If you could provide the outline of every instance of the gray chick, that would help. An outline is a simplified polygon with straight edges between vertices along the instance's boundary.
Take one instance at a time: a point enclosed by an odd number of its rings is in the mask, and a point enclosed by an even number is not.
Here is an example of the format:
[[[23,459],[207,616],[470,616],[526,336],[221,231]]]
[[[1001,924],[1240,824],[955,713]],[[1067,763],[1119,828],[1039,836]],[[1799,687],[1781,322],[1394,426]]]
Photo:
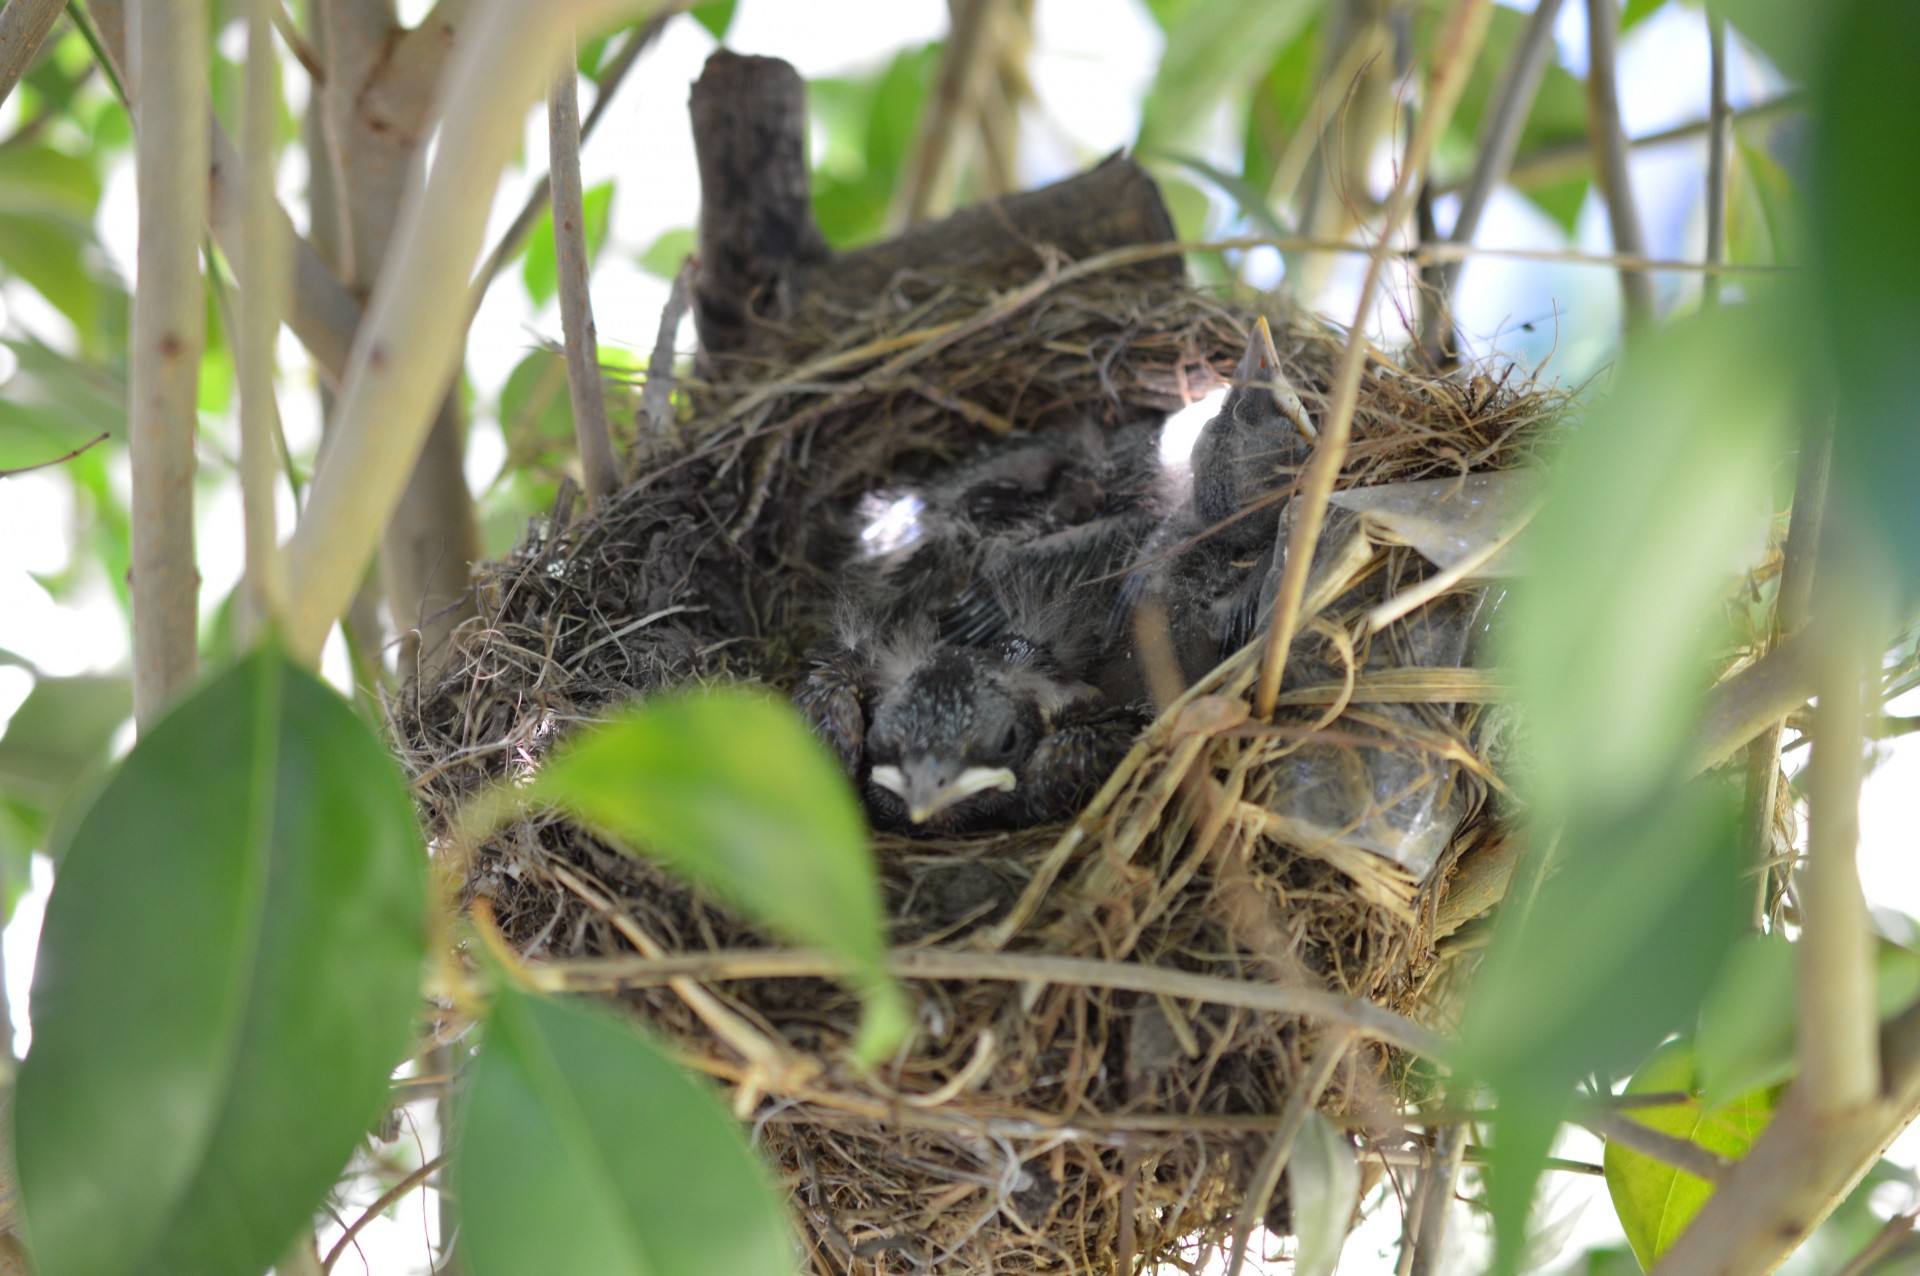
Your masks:
[[[1043,651],[1017,638],[984,648],[938,642],[925,628],[871,640],[854,639],[818,656],[794,701],[858,783],[878,825],[942,834],[1019,827],[1063,817],[1077,808],[1123,756],[1140,724],[1135,716],[1106,702],[1094,689],[1064,673]]]

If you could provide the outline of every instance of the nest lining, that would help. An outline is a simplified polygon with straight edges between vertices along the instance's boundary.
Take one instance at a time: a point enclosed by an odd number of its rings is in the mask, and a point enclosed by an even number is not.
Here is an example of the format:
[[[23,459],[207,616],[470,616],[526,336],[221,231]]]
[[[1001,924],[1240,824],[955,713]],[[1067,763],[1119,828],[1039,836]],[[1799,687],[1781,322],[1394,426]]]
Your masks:
[[[757,345],[761,356],[687,385],[679,438],[652,441],[634,482],[592,517],[558,512],[479,577],[479,611],[434,685],[409,687],[391,706],[393,735],[432,826],[444,829],[465,794],[534,760],[558,734],[615,703],[690,683],[753,679],[789,691],[830,623],[834,571],[848,551],[848,514],[864,493],[934,473],[1010,433],[1135,422],[1175,410],[1219,384],[1245,346],[1249,313],[1209,293],[1102,272],[1000,293],[962,281],[903,278],[865,314],[803,312]],[[644,973],[583,982],[617,997],[695,1067],[726,1082],[785,1173],[816,1271],[1113,1272],[1162,1261],[1189,1267],[1197,1244],[1226,1235],[1281,1112],[1330,1034],[1322,1020],[1070,979],[914,978],[920,1030],[903,1056],[867,1077],[843,1065],[860,1007],[829,979],[744,976],[676,986]],[[1329,584],[1299,643],[1330,679],[1290,689],[1292,730],[1256,731],[1245,722],[1257,648],[1232,656],[1159,718],[1075,823],[957,840],[874,839],[896,948],[953,955],[1057,955],[1199,974],[1240,986],[1310,987],[1430,1019],[1432,907],[1459,847],[1488,832],[1481,802],[1490,770],[1471,750],[1470,708],[1347,702],[1368,654],[1351,643],[1363,581],[1390,588],[1427,570],[1408,551],[1367,547]],[[743,953],[767,942],[723,907],[561,820],[541,817],[507,828],[475,857],[466,889],[529,962]],[[1519,465],[1562,402],[1495,376],[1421,374],[1375,354],[1365,370],[1344,487]],[[1427,782],[1447,787],[1459,833],[1426,884],[1368,852],[1288,841],[1274,790],[1302,747],[1397,749],[1432,761]],[[1386,1128],[1406,1093],[1406,1058],[1383,1044],[1348,1041],[1319,1105]],[[1300,319],[1280,334],[1285,373],[1311,413],[1320,418],[1346,334]]]

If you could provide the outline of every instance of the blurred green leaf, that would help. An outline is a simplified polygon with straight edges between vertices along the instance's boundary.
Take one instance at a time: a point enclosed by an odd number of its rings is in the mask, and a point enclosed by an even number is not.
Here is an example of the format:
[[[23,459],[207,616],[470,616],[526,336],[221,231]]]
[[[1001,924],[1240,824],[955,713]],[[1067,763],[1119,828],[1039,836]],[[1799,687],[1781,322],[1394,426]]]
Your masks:
[[[1776,0],[1708,0],[1708,7],[1725,17],[1735,30],[1765,55],[1781,73],[1792,79],[1806,82],[1815,74],[1825,50],[1834,15],[1848,8],[1852,0],[1823,4],[1780,3]],[[1890,0],[1898,8],[1899,0]]]
[[[62,217],[0,213],[0,267],[29,284],[71,321],[84,337],[90,337],[98,323],[100,285],[86,265],[85,253],[91,243],[90,231]]]
[[[629,1027],[584,1009],[502,988],[498,994],[462,1106],[454,1172],[462,1206],[461,1258],[480,1276],[520,1276],[529,1272],[632,1273],[638,1276],[791,1276],[798,1266],[795,1240],[768,1173],[716,1096]]]
[[[82,227],[89,225],[102,194],[102,181],[88,160],[45,145],[0,146],[0,213],[62,216]]]
[[[1445,180],[1465,173],[1477,151],[1478,137],[1487,113],[1495,108],[1494,97],[1532,16],[1506,7],[1495,7],[1473,75],[1468,78],[1448,127],[1451,143],[1443,153],[1459,157],[1457,172],[1437,174]],[[1519,153],[1526,154],[1561,145],[1588,143],[1586,94],[1579,80],[1556,60],[1549,61],[1519,139]]]
[[[1702,1104],[1711,1111],[1755,1089],[1777,1085],[1792,1075],[1794,1042],[1794,957],[1792,947],[1783,936],[1754,934],[1743,937],[1729,953],[1727,962],[1702,1009],[1695,1047]]]
[[[859,79],[823,79],[810,82],[807,93],[814,123],[825,138],[813,156],[815,216],[824,237],[837,248],[878,237],[885,227],[886,217],[942,48],[938,43],[901,51],[877,76]]]
[[[1500,1243],[1501,1273],[1518,1270],[1535,1183],[1579,1078],[1593,1072],[1621,1072],[1645,1056],[1663,1037],[1691,1022],[1745,921],[1750,889],[1740,881],[1744,861],[1737,804],[1715,787],[1700,781],[1609,821],[1569,819],[1560,837],[1559,870],[1544,883],[1524,921],[1504,917],[1469,1001],[1461,1032],[1466,1070],[1492,1086],[1497,1095],[1496,1144],[1490,1159],[1489,1199]]]
[[[884,923],[874,862],[860,806],[844,774],[789,704],[753,692],[717,690],[656,697],[576,736],[546,763],[529,796],[562,806],[612,840],[657,856],[676,872],[711,890],[792,941],[812,945],[848,960],[869,1008],[857,1053],[869,1061],[893,1049],[908,1027],[901,995],[886,972]]]
[[[1360,1169],[1351,1140],[1318,1111],[1308,1111],[1287,1164],[1288,1195],[1297,1242],[1292,1270],[1295,1276],[1331,1276],[1338,1265],[1360,1197]]]
[[[1318,34],[1319,13],[1312,15],[1298,37],[1287,42],[1254,90],[1247,115],[1242,171],[1247,183],[1258,191],[1271,192],[1277,165],[1309,113],[1318,81],[1320,54]],[[1291,192],[1273,192],[1277,198]]]
[[[1713,1184],[1610,1141],[1604,1153],[1605,1179],[1619,1219],[1637,1258],[1648,1269],[1683,1231],[1714,1191]],[[1772,1117],[1775,1104],[1770,1092],[1758,1089],[1715,1111],[1706,1110],[1698,1101],[1628,1110],[1623,1115],[1652,1129],[1681,1138],[1728,1159],[1743,1158]],[[1626,1088],[1628,1094],[1679,1091],[1693,1093],[1696,1088],[1695,1061],[1690,1043],[1678,1039],[1661,1047],[1636,1073]]]
[[[1621,30],[1624,32],[1631,29],[1664,6],[1667,0],[1626,0],[1621,12]]]
[[[1278,238],[1286,237],[1292,232],[1281,224],[1266,203],[1265,196],[1238,175],[1224,171],[1200,157],[1173,152],[1142,153],[1141,158],[1174,165],[1198,176],[1232,200],[1257,233]]]
[[[113,737],[131,714],[131,687],[125,675],[86,675],[69,677],[39,676],[0,737],[0,789],[50,812],[83,775],[105,764]]]
[[[641,267],[656,276],[670,281],[676,277],[683,263],[695,248],[696,236],[692,228],[678,227],[665,231],[644,251],[639,260]]]
[[[709,32],[715,40],[724,43],[737,6],[736,0],[709,0],[709,2],[694,5],[688,11],[691,17]]]
[[[1771,479],[1799,393],[1793,375],[1800,363],[1771,312],[1752,305],[1721,309],[1636,335],[1607,391],[1554,460],[1547,504],[1533,526],[1536,553],[1545,567],[1514,587],[1507,648],[1533,724],[1525,778],[1535,800],[1554,813],[1584,805],[1605,819],[1610,811],[1631,810],[1671,778],[1690,727],[1690,705],[1710,680],[1707,662],[1721,600],[1760,549],[1771,509]]]
[[[1829,7],[1833,24],[1826,60],[1819,74],[1807,186],[1839,402],[1829,508],[1841,514],[1840,530],[1890,567],[1894,591],[1893,606],[1903,614],[1920,592],[1920,435],[1914,426],[1915,405],[1920,403],[1920,293],[1920,241],[1913,233],[1914,208],[1920,207],[1920,76],[1914,75],[1912,53],[1920,47],[1920,7],[1905,0],[1854,0]]]
[[[534,303],[541,306],[557,293],[557,261],[551,205],[529,233],[522,268],[523,281]],[[581,196],[586,254],[589,270],[603,244],[609,223],[613,184],[608,182],[586,189]]]
[[[498,417],[508,446],[507,470],[550,465],[574,454],[572,414],[564,355],[555,350],[539,348],[529,352],[513,370],[501,392]]]
[[[1185,13],[1194,7],[1198,0],[1144,0],[1145,6],[1154,18],[1163,29],[1169,29],[1182,18]]]
[[[1298,37],[1319,7],[1319,0],[1197,0],[1186,6],[1169,28],[1167,46],[1143,106],[1139,143],[1143,147],[1185,145],[1209,128],[1215,107],[1244,93],[1266,73],[1289,43]]]
[[[1523,189],[1524,196],[1559,225],[1570,237],[1575,231],[1579,217],[1592,185],[1591,178],[1578,177],[1555,182],[1538,184]]]
[[[1739,941],[1702,1009],[1695,1046],[1702,1100],[1709,1112],[1751,1090],[1778,1085],[1794,1075],[1796,1011],[1793,946],[1779,936],[1748,935]],[[1876,1005],[1883,1021],[1901,1012],[1920,997],[1920,952],[1881,939],[1876,946]]]
[[[147,732],[100,792],[72,835],[45,916],[33,994],[35,1042],[19,1078],[14,1124],[22,1206],[42,1274],[187,1273],[253,1275],[272,1263],[311,1216],[364,1131],[386,1106],[388,1077],[410,1042],[424,948],[425,858],[406,786],[385,746],[328,687],[266,648],[204,685]]]
[[[13,374],[0,384],[0,468],[13,468],[45,461],[106,432],[123,445],[127,415],[125,383],[116,376],[74,360],[33,338],[3,341],[15,363]]]

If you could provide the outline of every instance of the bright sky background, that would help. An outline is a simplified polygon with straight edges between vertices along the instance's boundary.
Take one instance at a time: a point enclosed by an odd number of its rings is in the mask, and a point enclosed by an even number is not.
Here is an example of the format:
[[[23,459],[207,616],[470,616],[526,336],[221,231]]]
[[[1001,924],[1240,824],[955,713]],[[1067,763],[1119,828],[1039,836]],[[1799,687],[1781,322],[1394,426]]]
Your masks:
[[[685,109],[688,87],[715,44],[695,22],[677,21],[645,56],[583,154],[585,183],[617,181],[611,228],[593,277],[596,320],[602,345],[650,350],[668,285],[640,268],[636,260],[663,232],[694,225],[699,195]],[[1136,0],[1037,0],[1032,77],[1039,101],[1024,120],[1021,169],[1030,185],[1057,179],[1130,142],[1162,44],[1161,31]],[[70,501],[63,483],[27,474],[0,483],[0,644],[57,676],[124,667],[128,638],[104,585],[59,605],[32,578],[67,565]],[[1465,330],[1530,366],[1552,355],[1545,374],[1572,384],[1596,370],[1615,344],[1619,290],[1609,271],[1571,265],[1478,258],[1462,274],[1459,311]],[[812,0],[804,5],[741,0],[729,42],[737,51],[782,56],[811,78],[873,69],[903,47],[939,38],[947,25],[944,0]],[[1707,102],[1705,26],[1698,10],[1669,6],[1628,34],[1622,45],[1623,109],[1631,136],[1704,117]],[[1862,871],[1873,904],[1906,915],[1920,914],[1920,880],[1913,854],[1920,748],[1906,740],[1884,747],[1862,802]],[[530,310],[524,290],[505,279],[490,292],[473,327],[468,364],[479,402],[467,469],[476,487],[491,481],[505,457],[497,424],[487,415],[508,373],[537,342],[559,340],[556,305]],[[1700,257],[1702,250],[1703,142],[1636,153],[1633,174],[1653,257]],[[1604,214],[1590,196],[1573,242],[1525,200],[1506,191],[1488,208],[1478,242],[1506,247],[1610,249]],[[200,510],[203,599],[209,607],[239,578],[241,537],[238,492],[230,483]],[[27,988],[49,869],[44,859],[4,938],[6,982],[21,1046],[27,1045]],[[1566,1256],[1620,1235],[1599,1180],[1562,1175],[1551,1181],[1551,1216],[1574,1216]],[[420,1269],[421,1238],[435,1230],[418,1193],[393,1218],[370,1227],[360,1242],[380,1273]],[[117,269],[133,277],[134,223],[132,170],[127,165],[110,176],[98,230]],[[289,335],[282,344],[289,385],[281,406],[294,444],[317,437],[319,425],[306,357]],[[488,243],[494,242],[547,162],[544,117],[529,113],[524,170],[511,176],[496,203]],[[1355,1233],[1343,1271],[1382,1272],[1398,1232],[1393,1211],[1381,1211],[1381,1223]],[[65,321],[18,288],[0,286],[0,311],[59,345],[72,344]],[[1578,71],[1585,59],[1583,6],[1567,4],[1558,29],[1562,61]],[[1735,104],[1761,96],[1775,82],[1744,56],[1732,67]],[[0,726],[32,686],[28,673],[0,666]],[[1351,314],[1358,271],[1339,274],[1326,302],[1331,315]],[[303,206],[304,162],[291,156],[281,177],[290,208]],[[1238,166],[1237,147],[1224,127],[1209,158],[1230,171]],[[1565,1154],[1598,1160],[1593,1139],[1572,1139]],[[1214,233],[1231,233],[1232,206],[1220,201]],[[1666,277],[1662,301],[1696,282]],[[402,13],[417,17],[426,0],[404,0]],[[286,77],[291,94],[305,91],[297,70]],[[359,1270],[352,1256],[338,1270]]]

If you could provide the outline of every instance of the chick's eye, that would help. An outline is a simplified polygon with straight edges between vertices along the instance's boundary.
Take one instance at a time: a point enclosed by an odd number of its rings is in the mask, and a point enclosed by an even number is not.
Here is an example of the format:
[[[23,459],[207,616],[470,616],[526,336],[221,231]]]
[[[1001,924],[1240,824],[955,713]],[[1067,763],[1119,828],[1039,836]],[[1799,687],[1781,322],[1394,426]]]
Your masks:
[[[1017,748],[1019,741],[1019,733],[1016,725],[1009,725],[1005,730],[999,743],[999,752],[1003,755],[1011,755]]]

